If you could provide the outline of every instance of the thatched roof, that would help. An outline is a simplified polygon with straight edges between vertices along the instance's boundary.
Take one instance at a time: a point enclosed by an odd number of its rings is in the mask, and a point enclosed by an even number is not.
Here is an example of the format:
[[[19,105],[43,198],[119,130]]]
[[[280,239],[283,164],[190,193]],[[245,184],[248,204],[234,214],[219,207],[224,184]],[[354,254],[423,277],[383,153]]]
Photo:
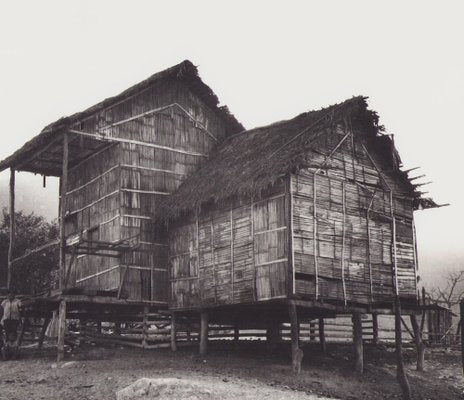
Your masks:
[[[219,101],[217,97],[210,87],[203,82],[199,76],[197,67],[193,65],[191,61],[186,60],[181,63],[172,67],[157,73],[117,95],[106,99],[99,103],[81,112],[76,113],[70,116],[64,117],[46,126],[41,133],[26,143],[12,155],[0,162],[0,171],[10,167],[14,167],[19,164],[25,159],[32,156],[37,151],[47,145],[65,130],[75,123],[82,120],[147,88],[160,81],[179,81],[186,85],[190,90],[204,101],[226,124],[228,135],[244,130],[243,126],[237,120],[229,111],[227,106],[219,106]],[[23,169],[39,173],[54,175],[58,172],[54,165],[49,171],[45,168],[35,168]]]
[[[373,141],[372,146],[379,145],[385,149],[385,142],[388,141],[388,157],[399,165],[400,159],[389,136],[379,134],[384,128],[378,125],[378,115],[373,111],[368,109],[365,97],[358,96],[321,110],[303,113],[292,119],[243,132],[229,137],[202,167],[202,168],[187,178],[175,192],[161,205],[160,214],[166,220],[199,208],[206,203],[219,202],[235,196],[252,196],[257,198],[263,190],[291,172],[307,166],[306,149],[310,148],[312,141],[326,132],[336,124],[343,123],[349,118],[354,129],[364,132]],[[398,171],[398,175],[412,194],[415,190],[407,178],[407,174]]]

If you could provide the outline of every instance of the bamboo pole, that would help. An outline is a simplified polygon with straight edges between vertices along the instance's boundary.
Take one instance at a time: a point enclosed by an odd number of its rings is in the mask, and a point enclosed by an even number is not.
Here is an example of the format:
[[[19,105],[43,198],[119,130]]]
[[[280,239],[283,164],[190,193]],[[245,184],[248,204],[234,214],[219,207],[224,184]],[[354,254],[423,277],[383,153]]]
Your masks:
[[[345,180],[342,183],[342,211],[343,215],[342,224],[342,238],[341,261],[341,273],[343,293],[344,303],[346,307],[347,304],[346,288],[345,275],[345,262],[346,228],[346,195]]]
[[[352,313],[353,331],[353,340],[355,355],[355,366],[356,372],[362,374],[364,369],[363,356],[363,349],[362,326],[361,313]]]
[[[208,312],[204,310],[202,312],[201,310],[200,321],[200,350],[199,348],[200,355],[205,355],[207,351],[208,337]]]
[[[410,318],[411,324],[414,332],[414,336],[417,352],[417,362],[416,369],[421,372],[424,371],[425,346],[422,339],[422,331],[420,330],[416,315],[411,313]]]
[[[319,281],[318,272],[318,267],[317,244],[317,175],[318,174],[314,173],[313,180],[313,249],[314,255],[315,277],[315,295],[316,301],[319,297],[319,288],[318,279]]]
[[[63,134],[63,146],[62,169],[62,174],[60,184],[61,199],[60,200],[60,227],[59,235],[60,233],[59,272],[59,289],[62,293],[64,281],[63,283],[66,265],[65,247],[66,247],[65,219],[66,215],[66,199],[68,176],[69,152],[68,135],[65,131]]]
[[[411,400],[411,392],[407,376],[404,368],[404,364],[402,352],[402,341],[401,318],[401,308],[400,299],[397,294],[394,299],[395,317],[395,343],[396,349],[397,371],[397,378],[401,388],[403,395],[403,400]]]
[[[9,219],[10,227],[9,238],[8,259],[7,282],[7,287],[10,291],[11,287],[12,269],[13,256],[15,240],[15,180],[15,171],[12,167],[10,170],[10,182],[9,186],[10,190],[9,205]]]
[[[235,289],[235,276],[234,255],[234,243],[233,222],[233,210],[232,205],[231,203],[230,214],[230,230],[231,228],[230,236],[230,244],[231,260],[230,258],[231,266],[231,299],[232,303],[234,303],[235,295],[234,297]],[[199,258],[198,261],[199,263]]]
[[[64,360],[64,343],[65,339],[66,321],[66,300],[61,300],[59,304],[58,319],[58,326],[57,349],[57,362]]]
[[[399,295],[398,279],[397,266],[397,256],[396,233],[396,219],[394,213],[394,208],[393,191],[390,190],[390,201],[392,225],[392,250],[393,260],[394,272],[393,270],[394,276],[394,280],[393,282],[395,290],[395,295]]]

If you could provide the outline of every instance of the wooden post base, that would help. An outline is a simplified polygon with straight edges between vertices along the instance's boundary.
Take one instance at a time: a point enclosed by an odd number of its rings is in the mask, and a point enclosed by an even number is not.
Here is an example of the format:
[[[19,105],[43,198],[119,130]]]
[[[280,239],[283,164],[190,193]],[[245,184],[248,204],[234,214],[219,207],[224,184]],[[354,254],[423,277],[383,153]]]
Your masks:
[[[58,326],[57,349],[57,362],[64,360],[64,345],[65,341],[66,319],[66,300],[61,300],[59,304],[58,317]]]
[[[357,373],[362,374],[364,369],[363,358],[363,349],[362,326],[361,313],[352,313],[353,331],[353,339],[355,358],[355,368]]]
[[[201,355],[205,355],[207,353],[208,333],[208,312],[206,311],[202,311],[200,317],[200,346],[199,351]]]

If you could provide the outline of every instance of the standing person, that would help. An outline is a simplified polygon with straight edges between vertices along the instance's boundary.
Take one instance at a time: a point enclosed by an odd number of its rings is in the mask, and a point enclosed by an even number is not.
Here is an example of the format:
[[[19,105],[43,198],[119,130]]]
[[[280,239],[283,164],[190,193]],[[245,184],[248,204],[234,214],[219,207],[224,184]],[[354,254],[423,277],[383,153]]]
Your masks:
[[[1,321],[4,328],[5,347],[13,347],[16,339],[17,334],[17,330],[20,322],[20,310],[21,304],[20,300],[16,298],[13,292],[9,291],[5,300],[1,304],[3,311],[3,315]]]

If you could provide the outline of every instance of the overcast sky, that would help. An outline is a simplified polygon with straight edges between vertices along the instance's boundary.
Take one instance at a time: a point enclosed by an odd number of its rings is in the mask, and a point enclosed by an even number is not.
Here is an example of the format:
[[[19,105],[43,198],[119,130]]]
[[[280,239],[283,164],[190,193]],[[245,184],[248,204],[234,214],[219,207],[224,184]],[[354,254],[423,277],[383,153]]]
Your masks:
[[[4,158],[41,130],[47,124],[63,116],[79,111],[121,91],[156,72],[188,58],[198,67],[201,77],[247,128],[292,117],[304,111],[320,108],[359,94],[369,96],[369,106],[379,112],[382,124],[393,134],[406,168],[421,167],[416,174],[427,174],[425,181],[434,181],[425,189],[439,203],[451,203],[450,207],[416,213],[420,257],[426,266],[425,275],[444,263],[464,268],[461,231],[464,221],[464,191],[462,187],[463,133],[461,118],[464,106],[464,1],[424,1],[288,1],[114,1],[2,1],[0,12],[0,105],[2,124],[0,158]],[[40,191],[41,178],[21,176],[18,185],[36,185]],[[7,173],[1,173],[0,180],[6,179]],[[42,210],[47,204],[37,204]]]

